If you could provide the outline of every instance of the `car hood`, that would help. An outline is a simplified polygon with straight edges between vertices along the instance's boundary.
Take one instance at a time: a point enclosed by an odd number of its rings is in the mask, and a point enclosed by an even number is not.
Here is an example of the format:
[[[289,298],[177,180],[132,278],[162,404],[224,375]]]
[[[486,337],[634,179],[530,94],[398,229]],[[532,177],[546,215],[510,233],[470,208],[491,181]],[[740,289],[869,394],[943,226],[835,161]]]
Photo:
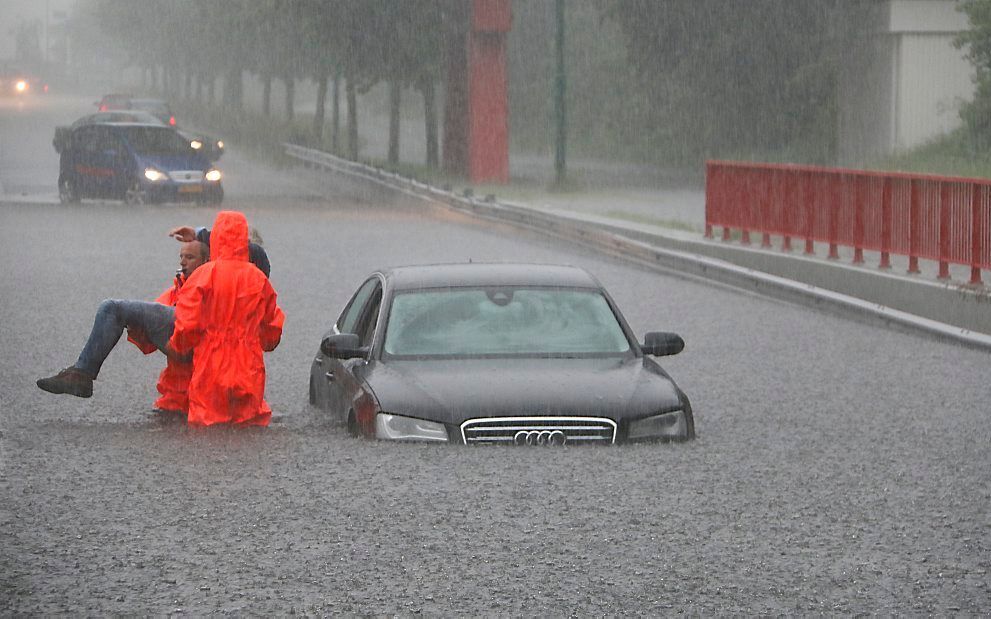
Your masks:
[[[524,416],[591,416],[606,417],[618,421],[681,408],[684,396],[656,362],[648,358],[629,357],[621,359],[520,359],[374,362],[366,367],[365,379],[379,402],[382,411],[452,424],[479,417]]]
[[[203,171],[207,170],[209,166],[204,159],[198,156],[180,155],[148,155],[138,154],[139,164],[143,167],[153,166],[161,171],[168,172],[182,170],[199,170]]]

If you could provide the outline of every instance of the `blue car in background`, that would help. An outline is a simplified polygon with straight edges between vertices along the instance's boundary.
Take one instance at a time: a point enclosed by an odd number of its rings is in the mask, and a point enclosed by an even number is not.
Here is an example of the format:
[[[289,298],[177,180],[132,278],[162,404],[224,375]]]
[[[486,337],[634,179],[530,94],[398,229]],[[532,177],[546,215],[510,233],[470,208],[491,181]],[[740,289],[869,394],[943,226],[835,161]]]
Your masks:
[[[131,204],[190,201],[217,205],[223,201],[222,174],[205,156],[191,147],[190,142],[171,127],[146,123],[110,122],[83,125],[57,134],[54,144],[61,157],[58,184],[60,200],[64,203],[77,202],[82,199],[119,199]]]

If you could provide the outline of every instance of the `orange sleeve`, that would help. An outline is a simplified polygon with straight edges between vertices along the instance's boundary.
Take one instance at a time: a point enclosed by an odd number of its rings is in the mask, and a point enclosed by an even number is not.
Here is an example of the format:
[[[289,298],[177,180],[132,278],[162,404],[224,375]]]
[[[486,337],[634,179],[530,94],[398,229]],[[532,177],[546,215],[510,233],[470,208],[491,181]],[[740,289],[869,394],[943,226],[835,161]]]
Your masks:
[[[285,319],[285,315],[283,311],[277,304],[277,295],[269,282],[266,281],[263,291],[266,297],[265,302],[265,313],[260,324],[260,341],[264,351],[271,351],[275,349],[280,342]]]

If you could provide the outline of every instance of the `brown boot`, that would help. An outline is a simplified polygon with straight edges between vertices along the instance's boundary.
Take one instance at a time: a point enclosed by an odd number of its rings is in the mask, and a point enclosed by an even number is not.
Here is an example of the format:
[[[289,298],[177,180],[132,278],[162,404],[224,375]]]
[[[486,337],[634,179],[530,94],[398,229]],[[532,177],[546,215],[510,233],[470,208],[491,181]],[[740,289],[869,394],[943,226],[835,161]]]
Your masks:
[[[55,376],[40,379],[36,381],[37,386],[47,392],[57,394],[68,394],[83,398],[91,397],[93,390],[93,377],[87,373],[75,367],[70,367],[61,371]]]

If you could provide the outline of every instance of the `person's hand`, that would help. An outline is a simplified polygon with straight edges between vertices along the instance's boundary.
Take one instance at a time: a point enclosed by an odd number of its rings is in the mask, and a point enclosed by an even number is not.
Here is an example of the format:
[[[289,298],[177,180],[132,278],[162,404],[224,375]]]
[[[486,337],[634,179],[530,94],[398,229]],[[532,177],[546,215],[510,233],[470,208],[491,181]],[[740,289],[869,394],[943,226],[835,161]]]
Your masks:
[[[181,354],[174,350],[169,342],[166,344],[162,351],[169,359],[181,363],[190,363],[192,359],[192,352],[185,354]]]
[[[194,228],[187,226],[184,226],[175,228],[169,232],[169,236],[170,236],[181,242],[188,242],[196,240],[196,232]]]

